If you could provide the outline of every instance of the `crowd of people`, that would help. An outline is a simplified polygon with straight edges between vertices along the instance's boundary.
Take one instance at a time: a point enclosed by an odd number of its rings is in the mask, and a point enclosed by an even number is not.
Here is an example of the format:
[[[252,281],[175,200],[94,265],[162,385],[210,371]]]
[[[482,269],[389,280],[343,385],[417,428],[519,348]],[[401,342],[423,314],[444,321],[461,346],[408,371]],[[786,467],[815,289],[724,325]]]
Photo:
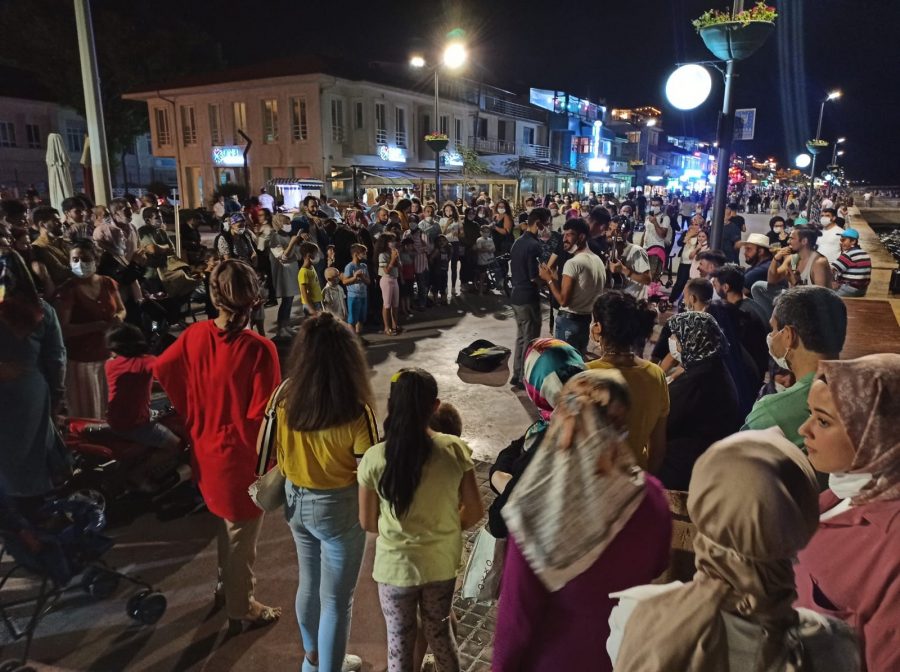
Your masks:
[[[222,197],[213,206],[216,237],[204,247],[199,213],[181,212],[180,255],[168,229],[174,211],[154,195],[95,206],[80,196],[65,200],[61,210],[3,200],[0,210],[0,438],[0,483],[17,508],[32,512],[66,477],[67,453],[55,428],[61,416],[96,418],[127,439],[171,453],[179,442],[148,413],[154,378],[187,425],[195,481],[210,513],[218,519],[218,572],[212,599],[226,612],[232,634],[275,623],[283,612],[256,599],[253,566],[264,513],[251,499],[264,423],[272,423],[277,466],[284,479],[284,516],[295,543],[300,572],[295,603],[306,672],[362,669],[362,660],[346,651],[366,532],[378,533],[373,574],[386,624],[390,671],[418,670],[427,644],[440,671],[461,669],[451,608],[462,551],[462,531],[476,526],[485,514],[462,421],[428,371],[404,368],[391,377],[386,419],[379,428],[365,354],[367,328],[395,337],[411,315],[453,301],[459,292],[508,294],[517,329],[511,383],[533,402],[539,419],[499,454],[489,477],[496,496],[487,511],[486,533],[506,543],[492,665],[494,670],[814,669],[888,671],[900,666],[895,627],[900,615],[896,521],[900,505],[900,446],[891,425],[900,412],[900,354],[840,361],[847,330],[846,298],[865,294],[872,269],[844,203],[820,192],[810,204],[814,225],[801,209],[771,216],[768,234],[746,234],[739,195],[727,208],[722,250],[711,249],[706,194],[529,196],[521,213],[484,193],[441,205],[404,193],[383,192],[372,205],[307,197],[298,213],[283,213],[265,191],[242,205]],[[669,566],[672,520],[665,491],[685,491],[695,532],[696,576],[687,583],[647,586]],[[160,337],[159,322],[177,324],[201,297],[208,316],[169,340]],[[277,313],[273,338],[265,331],[265,307]],[[292,341],[286,359],[279,364],[278,341]],[[298,296],[304,317],[295,331],[293,309]]]

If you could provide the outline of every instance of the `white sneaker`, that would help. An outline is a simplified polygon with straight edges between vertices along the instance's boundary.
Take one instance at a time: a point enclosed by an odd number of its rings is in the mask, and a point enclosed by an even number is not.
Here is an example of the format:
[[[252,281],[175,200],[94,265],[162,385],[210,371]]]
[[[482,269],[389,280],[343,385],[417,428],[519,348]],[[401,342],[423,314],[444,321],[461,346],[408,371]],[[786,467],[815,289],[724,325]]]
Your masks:
[[[277,340],[292,340],[295,333],[287,327],[278,327],[275,338]]]
[[[341,672],[359,672],[362,668],[362,659],[359,657],[348,653],[344,658],[341,669]],[[306,663],[312,672],[318,672],[319,668],[318,665],[312,665],[307,658]]]

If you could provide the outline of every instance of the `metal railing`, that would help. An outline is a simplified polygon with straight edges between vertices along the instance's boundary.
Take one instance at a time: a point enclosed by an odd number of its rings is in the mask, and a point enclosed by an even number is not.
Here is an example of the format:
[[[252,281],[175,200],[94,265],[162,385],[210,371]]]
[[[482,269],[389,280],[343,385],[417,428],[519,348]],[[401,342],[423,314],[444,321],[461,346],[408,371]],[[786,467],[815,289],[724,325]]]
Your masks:
[[[388,134],[386,129],[376,129],[375,134],[375,140],[376,144],[388,144]]]
[[[543,121],[545,113],[537,109],[492,96],[487,95],[483,97],[484,103],[482,107],[485,111],[519,119],[523,119],[537,121]]]
[[[397,147],[403,148],[407,148],[407,132],[403,131],[396,131],[395,135],[396,139],[396,143]]]
[[[550,157],[550,150],[549,146],[545,146],[520,142],[518,155],[543,161],[549,161]]]
[[[482,138],[474,136],[469,136],[468,146],[473,149],[480,152],[500,154],[516,154],[516,144],[512,141],[501,140],[497,138]]]

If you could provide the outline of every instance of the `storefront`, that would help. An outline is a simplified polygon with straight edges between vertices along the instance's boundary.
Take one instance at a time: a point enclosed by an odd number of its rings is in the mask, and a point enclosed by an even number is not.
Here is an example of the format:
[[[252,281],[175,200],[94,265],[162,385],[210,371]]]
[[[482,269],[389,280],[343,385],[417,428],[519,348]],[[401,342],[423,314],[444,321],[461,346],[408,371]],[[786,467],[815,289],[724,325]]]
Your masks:
[[[283,208],[290,210],[299,209],[304,199],[310,195],[321,197],[324,190],[324,183],[319,180],[295,178],[284,178],[280,177],[268,180],[266,184],[269,191],[278,201],[280,196],[283,201]]]

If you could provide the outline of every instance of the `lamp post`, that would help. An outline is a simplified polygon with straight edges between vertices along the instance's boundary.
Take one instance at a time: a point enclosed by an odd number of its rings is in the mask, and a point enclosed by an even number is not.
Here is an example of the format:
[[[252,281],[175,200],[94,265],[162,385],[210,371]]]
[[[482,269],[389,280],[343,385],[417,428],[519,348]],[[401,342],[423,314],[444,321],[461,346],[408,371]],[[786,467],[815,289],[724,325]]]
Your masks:
[[[838,145],[844,143],[847,139],[844,137],[840,137],[835,141],[833,150],[832,165],[836,163],[836,158],[839,154],[838,149]],[[842,154],[843,152],[839,153]]]
[[[455,41],[447,45],[443,54],[442,65],[451,70],[457,69],[463,65],[467,58],[467,52],[465,47],[461,42]],[[440,151],[446,146],[446,142],[430,145],[435,154],[435,203],[439,205],[441,188],[440,177]],[[434,84],[434,122],[440,131],[439,100],[439,76],[440,64],[435,64],[433,68]],[[421,55],[415,55],[410,60],[410,66],[414,68],[426,68],[426,61]]]
[[[840,98],[843,93],[839,90],[835,90],[830,92],[821,102],[816,133],[814,140],[820,140],[825,104],[830,101]],[[813,152],[810,170],[810,177],[809,192],[807,204],[807,211],[809,214],[814,191],[814,180],[817,154]]]

